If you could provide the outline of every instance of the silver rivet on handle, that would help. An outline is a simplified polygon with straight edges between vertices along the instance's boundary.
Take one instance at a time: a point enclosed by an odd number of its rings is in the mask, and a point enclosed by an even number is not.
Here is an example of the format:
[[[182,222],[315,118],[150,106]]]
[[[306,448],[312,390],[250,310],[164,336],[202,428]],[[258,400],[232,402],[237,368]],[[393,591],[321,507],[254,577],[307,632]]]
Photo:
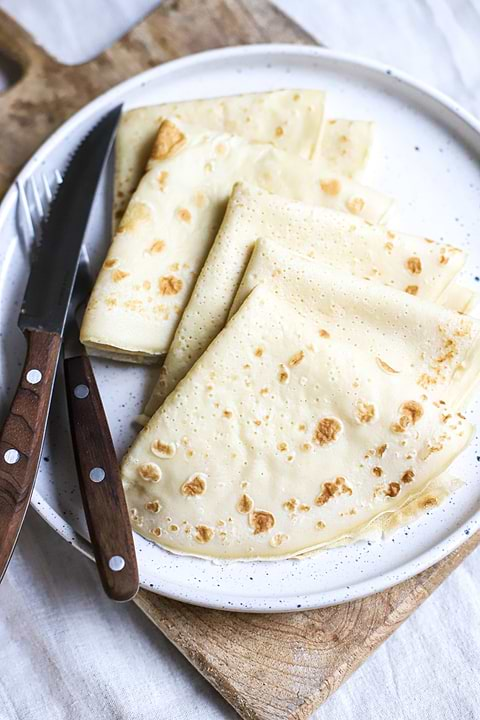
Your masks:
[[[105,477],[105,472],[103,468],[99,467],[95,467],[90,470],[89,476],[92,481],[96,483],[99,483],[103,481]]]
[[[83,384],[78,384],[74,389],[74,396],[78,399],[85,399],[89,394],[90,392],[89,387]]]
[[[4,453],[4,459],[6,463],[12,465],[17,463],[20,459],[20,454],[18,450],[14,448],[11,448]]]
[[[29,370],[26,375],[26,379],[28,383],[34,385],[39,383],[42,379],[42,374],[40,370],[34,368],[34,369]]]
[[[125,566],[125,561],[123,557],[116,555],[110,558],[108,562],[109,568],[113,571],[117,572],[122,570]]]

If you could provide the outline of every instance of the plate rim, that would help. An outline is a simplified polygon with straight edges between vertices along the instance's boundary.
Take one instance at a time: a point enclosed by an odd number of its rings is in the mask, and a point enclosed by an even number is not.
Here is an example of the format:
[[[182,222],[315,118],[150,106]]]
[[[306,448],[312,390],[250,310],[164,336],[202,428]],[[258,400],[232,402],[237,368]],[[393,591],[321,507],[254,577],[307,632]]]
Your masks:
[[[474,131],[480,140],[480,121],[457,102],[441,91],[388,64],[357,55],[309,45],[279,44],[240,45],[203,51],[169,61],[131,77],[106,91],[81,108],[47,138],[21,169],[0,203],[0,226],[11,211],[16,199],[18,181],[24,182],[48,156],[50,152],[62,139],[85,122],[94,124],[96,115],[106,112],[117,104],[123,95],[163,75],[213,60],[244,56],[300,55],[355,66],[365,70],[386,75],[416,91],[462,121]],[[184,602],[211,608],[254,613],[271,612],[292,612],[329,606],[362,598],[387,589],[431,567],[455,550],[480,527],[480,507],[469,519],[439,542],[419,555],[390,571],[341,589],[323,590],[303,596],[291,594],[282,598],[243,595],[244,601],[222,590],[220,600],[217,593],[204,588],[194,588],[188,597],[178,590],[179,585],[171,581],[162,581],[162,587],[158,588],[141,578],[141,588]],[[65,540],[93,561],[93,554],[90,543],[64,520],[34,487],[31,504],[38,514]]]

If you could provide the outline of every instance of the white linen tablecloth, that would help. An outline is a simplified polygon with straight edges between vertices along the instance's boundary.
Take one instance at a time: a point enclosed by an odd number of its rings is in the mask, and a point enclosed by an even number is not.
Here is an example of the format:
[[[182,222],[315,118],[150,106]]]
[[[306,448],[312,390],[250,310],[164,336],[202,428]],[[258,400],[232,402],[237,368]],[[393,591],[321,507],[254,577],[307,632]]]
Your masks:
[[[0,588],[0,720],[210,720],[235,718],[236,714],[133,605],[117,605],[104,598],[93,565],[62,540],[30,509],[12,564]],[[475,720],[480,718],[480,553],[478,549],[440,588],[312,717],[316,720],[377,720]],[[383,60],[410,72],[447,92],[473,111],[480,114],[480,0],[278,0],[278,5],[327,45]],[[0,0],[0,6],[18,18],[51,52],[66,62],[78,62],[93,56],[157,4],[152,0]]]

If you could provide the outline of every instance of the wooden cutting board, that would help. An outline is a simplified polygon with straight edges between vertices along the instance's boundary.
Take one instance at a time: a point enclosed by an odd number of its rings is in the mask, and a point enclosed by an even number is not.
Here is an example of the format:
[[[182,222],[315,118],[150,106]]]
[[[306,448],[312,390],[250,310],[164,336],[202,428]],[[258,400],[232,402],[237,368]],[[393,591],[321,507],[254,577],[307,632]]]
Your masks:
[[[473,536],[458,550],[432,568],[392,589],[366,599],[322,610],[280,615],[249,615],[196,608],[141,590],[135,602],[166,636],[243,717],[256,720],[306,719],[440,584],[480,543],[480,532]],[[0,97],[0,122],[2,129],[0,161],[0,196],[4,193],[23,164],[50,133],[84,104],[110,87],[139,72],[173,58],[214,47],[262,42],[315,43],[311,37],[264,0],[168,0],[112,47],[90,62],[75,66],[63,66],[35,44],[31,37],[8,16],[0,11],[0,52],[19,63],[23,76],[17,84]]]

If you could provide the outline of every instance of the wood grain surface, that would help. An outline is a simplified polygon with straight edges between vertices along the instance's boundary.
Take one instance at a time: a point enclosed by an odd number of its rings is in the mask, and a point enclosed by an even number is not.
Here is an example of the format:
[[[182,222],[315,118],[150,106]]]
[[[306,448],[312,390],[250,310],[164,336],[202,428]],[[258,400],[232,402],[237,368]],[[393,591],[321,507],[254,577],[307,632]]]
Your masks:
[[[188,659],[232,705],[242,717],[257,720],[304,719],[335,690],[418,606],[480,542],[479,532],[456,552],[424,573],[390,590],[360,601],[322,610],[280,615],[251,615],[216,611],[189,606],[141,590],[135,602]],[[0,115],[3,131],[2,156],[0,160],[0,193],[5,191],[17,171],[41,142],[73,112],[107,88],[140,71],[172,58],[209,48],[243,43],[270,42],[313,43],[312,38],[263,0],[169,0],[108,50],[91,62],[77,66],[62,66],[32,42],[31,38],[6,16],[0,14],[0,48],[20,63],[24,71],[23,79],[0,99]]]
[[[26,332],[27,352],[18,387],[4,424],[0,431],[0,581],[3,576],[12,554],[30,499],[35,481],[43,443],[61,343],[59,334],[36,330]],[[28,373],[34,369],[38,376],[31,379]],[[8,452],[17,454],[17,458],[8,459]]]

